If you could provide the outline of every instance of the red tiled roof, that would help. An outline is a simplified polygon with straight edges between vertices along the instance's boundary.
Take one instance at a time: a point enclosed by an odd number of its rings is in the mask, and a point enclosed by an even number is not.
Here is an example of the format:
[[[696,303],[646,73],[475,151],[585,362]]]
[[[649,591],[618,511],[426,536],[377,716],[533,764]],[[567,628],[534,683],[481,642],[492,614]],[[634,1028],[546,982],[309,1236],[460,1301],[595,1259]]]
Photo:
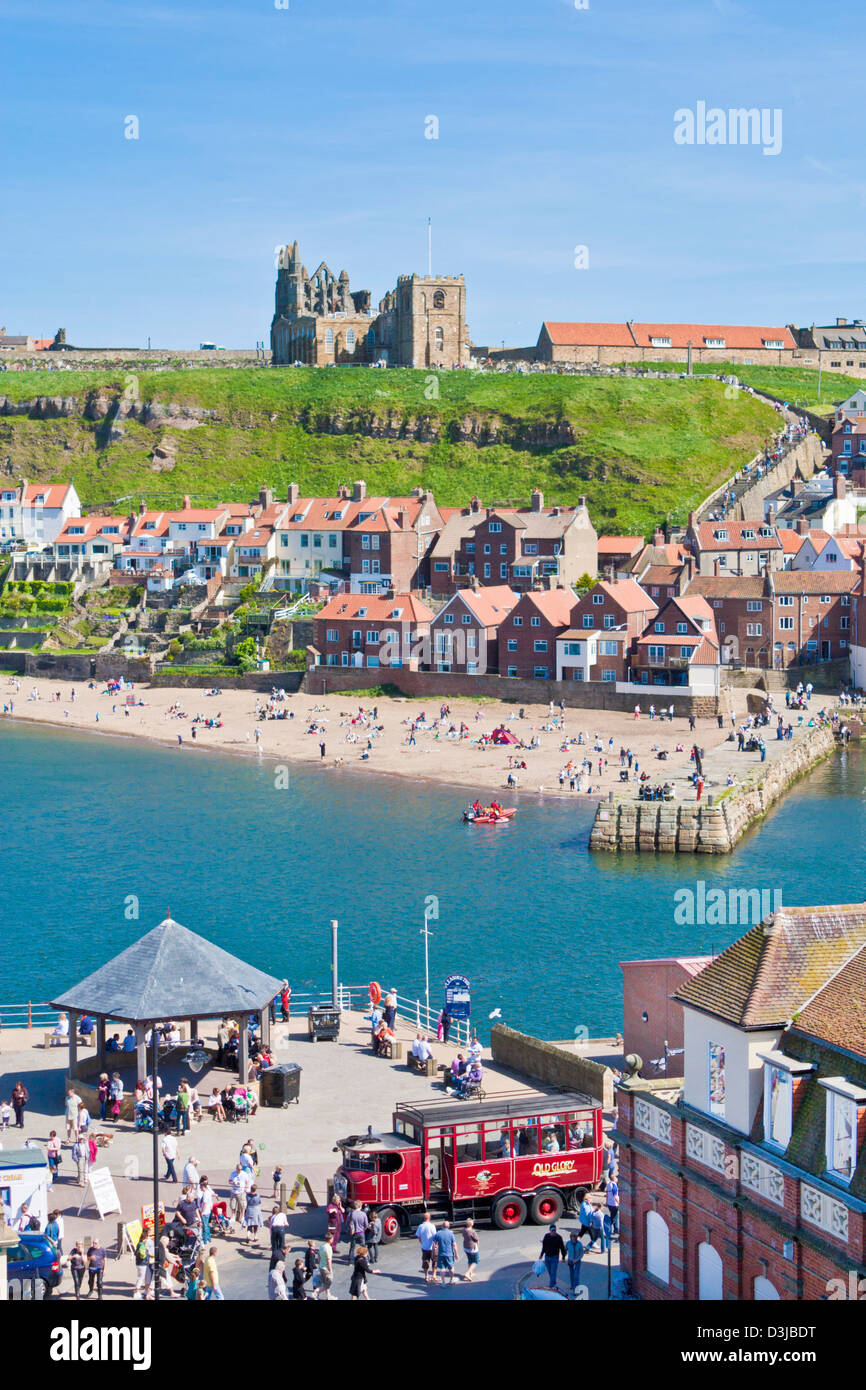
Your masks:
[[[797,347],[788,328],[723,324],[638,323],[633,321],[630,326],[637,344],[642,347],[652,347],[651,338],[670,337],[671,347],[687,351],[690,339],[694,350],[708,346],[704,339],[724,339],[726,348],[760,350],[765,347],[765,340],[781,340],[784,348],[790,350]]]
[[[795,554],[799,552],[805,538],[796,531],[788,528],[777,527],[777,535],[785,554]]]
[[[597,544],[599,556],[624,554],[630,556],[635,554],[644,543],[642,537],[636,536],[599,536]]]
[[[371,621],[402,621],[431,622],[435,614],[421,600],[410,594],[399,594],[392,598],[375,595],[335,595],[316,616],[317,621],[358,620],[362,608],[366,610],[365,617]],[[394,617],[396,608],[402,610],[399,618]]]
[[[634,579],[623,579],[613,581],[601,580],[596,587],[600,588],[627,612],[655,611],[659,607],[655,602]]]
[[[775,527],[764,527],[772,532],[770,536],[762,536],[758,533],[763,523],[727,521],[699,522],[693,530],[699,549],[708,551],[740,549],[755,550],[771,550],[780,548]],[[741,535],[744,530],[754,532],[752,539],[744,540]],[[717,539],[715,535],[717,531],[727,533],[727,539]]]
[[[691,580],[687,590],[688,595],[696,594],[708,599],[752,599],[764,597],[764,580],[762,576],[699,576]]]
[[[634,341],[626,323],[600,323],[543,321],[542,331],[546,330],[552,344],[558,346],[590,346],[633,347]]]
[[[776,594],[843,594],[852,592],[857,584],[859,576],[857,569],[839,572],[825,571],[807,571],[785,570],[771,572],[771,582]]]
[[[459,596],[484,627],[497,627],[512,609],[517,606],[520,596],[508,586],[486,586],[478,590],[470,589],[461,590]]]

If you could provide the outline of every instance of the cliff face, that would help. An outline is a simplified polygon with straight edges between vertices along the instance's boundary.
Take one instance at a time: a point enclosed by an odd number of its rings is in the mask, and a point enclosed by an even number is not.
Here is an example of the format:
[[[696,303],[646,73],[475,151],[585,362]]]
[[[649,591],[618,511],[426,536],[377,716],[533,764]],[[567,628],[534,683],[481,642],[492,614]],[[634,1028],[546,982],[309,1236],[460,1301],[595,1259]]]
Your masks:
[[[216,415],[215,411],[198,407],[140,401],[100,390],[88,394],[83,402],[78,397],[38,396],[30,400],[14,401],[5,396],[0,396],[0,416],[22,416],[35,420],[45,420],[80,417],[89,421],[100,421],[110,417],[114,419],[133,419],[153,428],[168,424],[180,427],[200,424]]]

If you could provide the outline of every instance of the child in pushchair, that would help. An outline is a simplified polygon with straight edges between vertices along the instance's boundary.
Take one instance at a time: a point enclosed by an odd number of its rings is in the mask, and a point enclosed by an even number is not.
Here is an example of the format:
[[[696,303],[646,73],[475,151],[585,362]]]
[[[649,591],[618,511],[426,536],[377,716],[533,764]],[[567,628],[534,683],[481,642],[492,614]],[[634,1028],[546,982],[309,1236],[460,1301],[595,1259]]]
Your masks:
[[[211,1214],[210,1223],[211,1233],[215,1235],[227,1235],[230,1228],[230,1224],[225,1199],[214,1203]]]

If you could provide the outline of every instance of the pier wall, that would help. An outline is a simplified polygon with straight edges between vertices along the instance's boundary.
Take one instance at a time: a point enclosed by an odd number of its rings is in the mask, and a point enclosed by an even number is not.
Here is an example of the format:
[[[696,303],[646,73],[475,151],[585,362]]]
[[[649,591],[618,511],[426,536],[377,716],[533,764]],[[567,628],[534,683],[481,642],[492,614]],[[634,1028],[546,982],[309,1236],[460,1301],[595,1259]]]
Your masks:
[[[630,796],[598,805],[590,839],[590,850],[612,852],[620,851],[719,854],[730,853],[748,828],[762,818],[793,782],[830,754],[835,749],[835,736],[830,728],[818,728],[789,749],[777,760],[763,765],[744,782],[707,798],[701,802],[640,802]]]
[[[602,1103],[607,1110],[613,1106],[613,1077],[609,1069],[592,1059],[568,1052],[562,1047],[545,1042],[500,1024],[494,1024],[491,1030],[491,1047],[494,1061],[523,1075],[562,1089],[586,1094]]]

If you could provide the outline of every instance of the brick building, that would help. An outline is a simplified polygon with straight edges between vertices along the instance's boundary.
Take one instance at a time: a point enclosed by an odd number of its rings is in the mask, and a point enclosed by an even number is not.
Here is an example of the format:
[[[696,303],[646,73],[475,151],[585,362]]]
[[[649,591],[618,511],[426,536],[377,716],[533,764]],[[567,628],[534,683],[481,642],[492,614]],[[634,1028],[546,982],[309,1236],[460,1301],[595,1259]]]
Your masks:
[[[721,573],[739,575],[760,575],[767,564],[773,569],[784,568],[785,554],[775,527],[771,524],[729,521],[700,522],[696,513],[692,512],[689,519],[688,537],[696,558],[698,574],[706,576]]]
[[[731,576],[699,577],[692,581],[686,594],[703,598],[712,609],[720,642],[722,663],[741,662],[747,666],[779,668],[847,657],[851,640],[853,596],[859,581],[859,571],[854,568],[837,571],[794,570],[770,571],[764,576]]]
[[[500,626],[518,603],[519,596],[506,585],[461,590],[441,609],[431,624],[431,652],[426,662],[437,672],[450,672],[469,675],[495,674],[498,669],[498,638]]]
[[[476,580],[483,585],[506,585],[518,591],[575,584],[584,574],[595,575],[598,563],[597,537],[583,497],[576,507],[555,506],[545,509],[543,494],[536,488],[528,508],[483,508],[479,498],[473,499],[469,507],[449,517],[431,549],[431,586],[434,594],[445,595]]]
[[[343,594],[332,598],[314,618],[314,645],[308,648],[308,666],[329,666],[377,668],[384,667],[404,667],[415,671],[429,648],[430,625],[434,616],[432,610],[411,594],[398,594],[387,597],[372,595]]]
[[[668,599],[660,608],[634,643],[629,679],[635,685],[667,687],[689,686],[695,689],[717,689],[717,676],[720,657],[713,612],[703,597],[689,593],[684,596]]]
[[[862,1003],[866,993],[866,903],[818,908],[780,908],[675,990],[674,999],[683,1007],[683,1078],[629,1079],[617,1088],[622,1261],[643,1300],[809,1300],[845,1298],[852,1274],[855,1288],[866,1262],[866,1027]]]
[[[599,581],[577,601],[571,612],[571,627],[587,631],[624,629],[630,639],[638,638],[657,611],[658,605],[634,579],[615,580],[605,579]]]
[[[711,962],[711,956],[624,961],[619,964],[623,974],[623,1055],[636,1054],[642,1059],[641,1075],[649,1077],[680,1074],[683,1043],[683,1006],[674,996],[675,990]]]
[[[351,291],[346,270],[335,277],[323,261],[311,276],[302,265],[297,241],[280,249],[271,334],[272,364],[345,365],[383,362],[389,366],[422,367],[469,366],[470,343],[466,319],[466,289],[463,277],[425,277],[401,274],[395,288],[380,301],[378,311],[372,309],[369,291]]]
[[[550,590],[526,592],[522,595],[513,610],[501,624],[499,630],[499,670],[501,675],[520,678],[551,679],[556,678],[556,639],[569,627],[571,612],[577,598],[571,589],[559,588]]]
[[[545,321],[542,325],[534,354],[537,361],[604,365],[623,362],[686,361],[690,355],[693,362],[734,362],[746,364],[792,364],[802,355],[788,327],[658,323],[598,323]]]

